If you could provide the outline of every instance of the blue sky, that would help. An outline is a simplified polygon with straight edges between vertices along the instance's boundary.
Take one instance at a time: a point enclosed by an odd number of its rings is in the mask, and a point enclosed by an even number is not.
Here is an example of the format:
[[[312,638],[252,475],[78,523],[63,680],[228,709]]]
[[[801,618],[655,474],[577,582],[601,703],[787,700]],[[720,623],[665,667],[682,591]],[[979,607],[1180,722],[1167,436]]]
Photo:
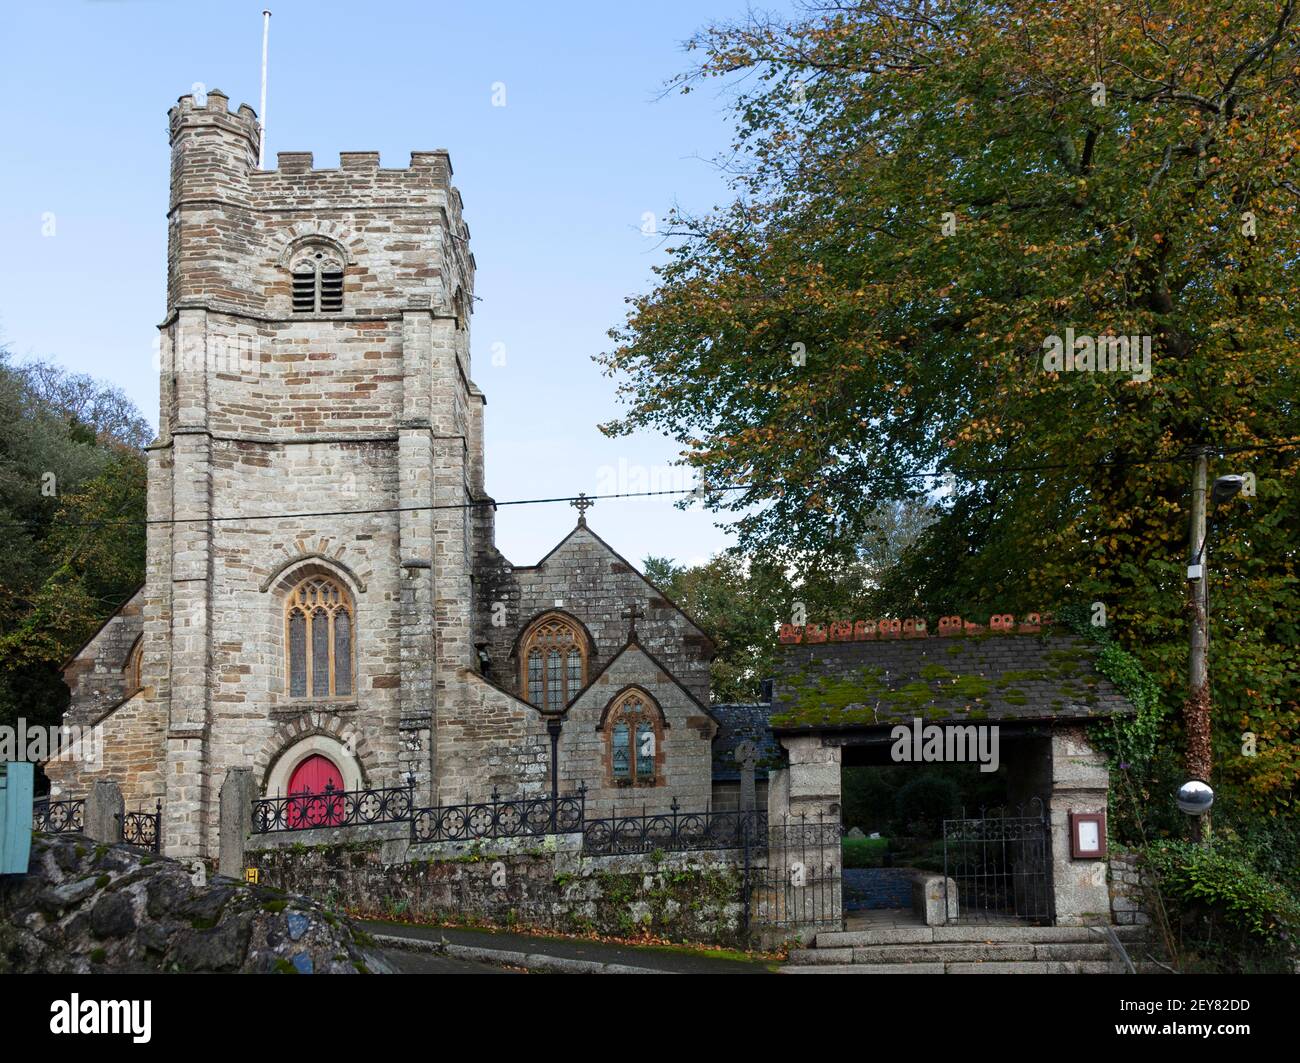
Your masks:
[[[626,297],[648,288],[662,240],[640,232],[647,212],[661,219],[674,204],[701,212],[727,197],[713,159],[730,144],[725,96],[711,91],[661,97],[663,82],[689,64],[680,44],[706,22],[743,16],[744,0],[659,0],[655,3],[275,3],[271,6],[267,165],[278,151],[314,151],[317,166],[334,165],[339,151],[379,150],[386,166],[405,166],[410,150],[449,148],[479,268],[473,331],[474,376],[487,395],[488,490],[499,500],[666,485],[677,447],[659,436],[606,440],[595,426],[617,412],[613,383],[590,358],[607,347],[606,330],[624,320]],[[0,16],[0,90],[5,116],[0,168],[0,336],[19,357],[42,357],[120,385],[156,426],[158,391],[153,363],[156,325],[163,318],[168,157],[165,111],[197,82],[258,107],[261,23],[259,3],[119,2],[9,4]],[[592,527],[630,559],[655,554],[699,562],[731,542],[712,516],[657,500],[603,502],[588,515]],[[516,564],[533,563],[573,526],[575,512],[561,505],[502,508],[498,514],[498,543]],[[506,107],[492,106],[493,84],[505,85]]]

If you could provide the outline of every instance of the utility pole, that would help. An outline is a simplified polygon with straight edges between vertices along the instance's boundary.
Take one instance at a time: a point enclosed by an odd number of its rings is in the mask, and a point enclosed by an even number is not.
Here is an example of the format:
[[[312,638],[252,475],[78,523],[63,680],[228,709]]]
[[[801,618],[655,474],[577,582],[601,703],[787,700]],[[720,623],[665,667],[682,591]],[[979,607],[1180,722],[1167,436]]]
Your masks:
[[[1184,722],[1186,735],[1185,766],[1190,777],[1209,784],[1212,770],[1210,732],[1210,693],[1208,679],[1208,590],[1206,545],[1207,513],[1208,448],[1201,446],[1194,450],[1188,582],[1188,611],[1191,621],[1189,675],[1189,693],[1184,706]],[[1201,841],[1203,828],[1202,818],[1208,820],[1208,815],[1192,819],[1193,841]]]

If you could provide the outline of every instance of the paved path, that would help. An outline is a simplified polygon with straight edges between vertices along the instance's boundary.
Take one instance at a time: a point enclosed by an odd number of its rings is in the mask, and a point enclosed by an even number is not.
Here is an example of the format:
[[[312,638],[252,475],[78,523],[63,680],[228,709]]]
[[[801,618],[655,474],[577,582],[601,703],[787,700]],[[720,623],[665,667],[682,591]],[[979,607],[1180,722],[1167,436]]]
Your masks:
[[[442,952],[440,958],[481,963],[498,963],[540,971],[571,973],[770,974],[777,964],[713,956],[706,951],[683,951],[668,947],[624,945],[578,939],[557,938],[511,932],[452,927],[431,927],[364,920],[360,925],[376,939],[376,944],[386,951],[399,952],[393,939],[402,939],[406,949]]]
[[[400,974],[520,974],[525,972],[499,965],[454,958],[433,953],[393,949],[380,951],[385,958]]]

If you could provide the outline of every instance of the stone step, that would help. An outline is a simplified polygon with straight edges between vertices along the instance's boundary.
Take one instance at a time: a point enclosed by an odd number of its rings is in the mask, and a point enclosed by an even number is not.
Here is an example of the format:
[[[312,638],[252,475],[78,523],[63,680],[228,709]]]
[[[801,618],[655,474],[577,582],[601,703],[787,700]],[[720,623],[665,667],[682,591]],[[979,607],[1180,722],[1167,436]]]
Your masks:
[[[789,965],[781,967],[779,973],[788,974],[945,974],[944,963],[934,963],[900,964],[838,964],[816,965]]]
[[[783,974],[1110,974],[1123,972],[1119,964],[1100,961],[1041,961],[995,962],[960,962],[888,963],[820,964],[810,965],[798,964],[783,966],[779,971]]]
[[[946,974],[1109,974],[1122,973],[1124,969],[1121,964],[1101,961],[1036,961],[1024,962],[953,963],[944,965]]]
[[[1104,942],[1008,943],[947,943],[897,944],[791,950],[789,961],[792,965],[817,966],[861,964],[969,963],[989,962],[1062,961],[1090,961],[1109,962],[1113,958],[1109,945]]]
[[[997,943],[1001,944],[1040,943],[1069,943],[1090,944],[1107,941],[1105,935],[1098,930],[1085,927],[978,924],[960,925],[949,926],[880,928],[852,931],[833,931],[817,933],[815,940],[816,948],[852,948],[891,945],[909,945],[939,943]],[[1141,940],[1146,936],[1146,927],[1114,927],[1119,940],[1126,943]]]

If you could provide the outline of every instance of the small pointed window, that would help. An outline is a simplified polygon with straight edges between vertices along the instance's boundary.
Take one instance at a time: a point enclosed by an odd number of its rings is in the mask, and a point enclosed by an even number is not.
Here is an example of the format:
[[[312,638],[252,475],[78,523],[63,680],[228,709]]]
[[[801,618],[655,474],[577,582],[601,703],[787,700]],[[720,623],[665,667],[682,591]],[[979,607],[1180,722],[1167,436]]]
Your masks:
[[[561,616],[549,615],[539,619],[530,627],[521,643],[522,687],[530,704],[547,711],[562,711],[582,688],[586,680],[587,659],[585,638],[580,635],[576,625]]]
[[[608,710],[605,723],[610,771],[614,784],[626,786],[653,786],[662,773],[662,755],[661,746],[663,729],[661,712],[649,697],[638,690],[632,689],[619,696]]]

